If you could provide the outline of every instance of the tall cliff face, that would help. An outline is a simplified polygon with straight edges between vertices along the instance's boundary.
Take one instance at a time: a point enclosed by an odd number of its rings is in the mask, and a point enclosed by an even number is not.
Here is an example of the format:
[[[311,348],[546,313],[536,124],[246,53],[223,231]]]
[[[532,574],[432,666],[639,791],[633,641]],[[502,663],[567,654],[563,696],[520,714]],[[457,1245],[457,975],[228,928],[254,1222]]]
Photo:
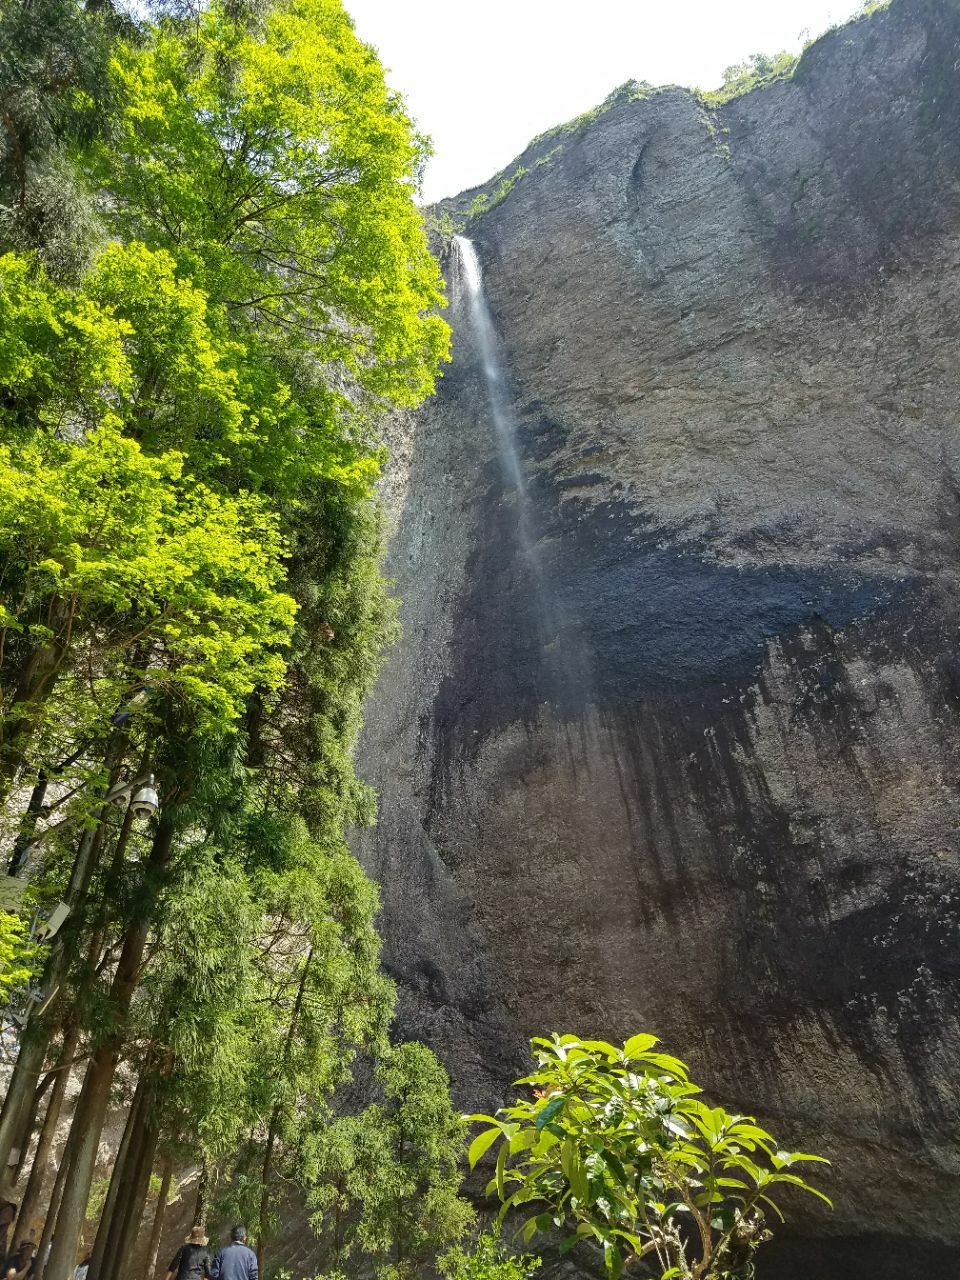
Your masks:
[[[447,1062],[464,1105],[495,1103],[521,1060],[525,1037],[552,1028],[614,1037],[651,1029],[693,1065],[716,1098],[764,1116],[790,1142],[832,1157],[836,1213],[804,1217],[768,1261],[780,1279],[960,1273],[960,475],[960,7],[955,0],[894,0],[892,7],[819,40],[791,78],[711,110],[682,89],[617,103],[591,121],[534,147],[506,198],[470,223],[503,356],[528,501],[505,474],[461,283],[450,264],[455,357],[436,397],[400,431],[395,466],[396,525],[388,565],[403,601],[404,634],[372,699],[361,753],[366,775],[380,790],[380,821],[361,851],[383,888],[387,959],[401,986],[404,1031],[428,1039]]]

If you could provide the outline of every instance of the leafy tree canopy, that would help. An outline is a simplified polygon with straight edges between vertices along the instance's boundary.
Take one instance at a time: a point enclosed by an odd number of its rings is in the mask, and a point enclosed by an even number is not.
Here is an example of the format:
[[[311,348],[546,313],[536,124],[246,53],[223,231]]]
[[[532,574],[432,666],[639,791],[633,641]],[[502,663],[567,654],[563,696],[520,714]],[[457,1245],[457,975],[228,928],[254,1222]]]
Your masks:
[[[32,964],[35,949],[27,937],[27,927],[24,921],[15,914],[4,911],[0,913],[0,999],[6,999],[11,989],[29,980],[32,973]]]
[[[431,256],[412,196],[426,146],[413,132],[401,101],[387,89],[376,54],[358,40],[339,0],[286,0],[270,8],[261,27],[231,20],[225,7],[214,3],[191,24],[163,21],[148,44],[120,46],[111,62],[111,75],[121,104],[111,133],[97,146],[91,174],[111,194],[109,222],[124,238],[167,249],[210,300],[285,349],[309,354],[317,372],[341,371],[337,408],[349,414],[360,392],[394,404],[414,404],[431,390],[437,361],[446,351],[447,329],[434,311],[441,299],[439,270]],[[312,372],[300,365],[300,377],[307,383]]]

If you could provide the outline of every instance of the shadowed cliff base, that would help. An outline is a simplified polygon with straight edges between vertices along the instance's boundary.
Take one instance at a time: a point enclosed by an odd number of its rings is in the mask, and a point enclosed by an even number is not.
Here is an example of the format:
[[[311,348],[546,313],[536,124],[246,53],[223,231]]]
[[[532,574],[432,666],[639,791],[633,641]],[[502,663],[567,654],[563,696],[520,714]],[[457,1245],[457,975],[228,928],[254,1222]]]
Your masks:
[[[362,763],[381,796],[381,822],[361,850],[383,887],[385,940],[409,1033],[425,1036],[445,1057],[465,1108],[497,1104],[530,1036],[554,1028],[615,1038],[650,1029],[692,1064],[721,1103],[756,1112],[796,1147],[831,1157],[831,1219],[798,1205],[792,1233],[770,1249],[765,1275],[830,1280],[960,1270],[960,705],[957,694],[960,413],[955,317],[960,311],[960,7],[950,0],[897,0],[887,9],[816,41],[792,77],[717,107],[676,89],[623,100],[520,157],[529,171],[467,229],[477,248],[528,497],[525,530],[557,594],[556,627],[544,630],[462,300],[453,291],[454,362],[433,401],[402,426],[405,458],[389,565],[403,603],[404,636],[369,707]]]
[[[848,1237],[797,1239],[787,1235],[768,1244],[758,1258],[758,1280],[814,1280],[821,1276],[844,1276],[849,1280],[918,1280],[922,1277],[948,1277],[956,1273],[958,1253],[955,1247],[938,1242],[921,1242],[878,1232]]]

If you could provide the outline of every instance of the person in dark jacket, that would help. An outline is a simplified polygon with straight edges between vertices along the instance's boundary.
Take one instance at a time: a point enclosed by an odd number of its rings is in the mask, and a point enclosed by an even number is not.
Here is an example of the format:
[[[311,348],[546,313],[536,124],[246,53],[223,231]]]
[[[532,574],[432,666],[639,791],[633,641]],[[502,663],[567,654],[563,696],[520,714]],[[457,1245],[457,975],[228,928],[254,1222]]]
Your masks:
[[[14,1280],[26,1280],[35,1270],[36,1243],[31,1239],[21,1240],[16,1252],[7,1257],[4,1264],[4,1275],[9,1280],[12,1271]]]
[[[174,1256],[169,1265],[166,1280],[209,1280],[211,1273],[211,1262],[209,1252],[207,1248],[208,1238],[201,1227],[194,1227],[187,1239]]]
[[[211,1280],[258,1280],[258,1265],[256,1253],[245,1244],[246,1236],[246,1228],[238,1224],[231,1228],[231,1242],[216,1254],[210,1271]]]

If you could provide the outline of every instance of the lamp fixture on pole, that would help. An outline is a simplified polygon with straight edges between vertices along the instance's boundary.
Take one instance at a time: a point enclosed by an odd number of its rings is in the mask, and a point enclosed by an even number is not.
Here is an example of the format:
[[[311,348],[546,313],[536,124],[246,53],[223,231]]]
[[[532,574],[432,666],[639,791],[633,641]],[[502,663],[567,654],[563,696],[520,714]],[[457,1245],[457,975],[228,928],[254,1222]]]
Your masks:
[[[153,772],[138,776],[131,781],[116,783],[105,796],[106,802],[122,807],[129,801],[135,816],[152,816],[159,810],[159,798],[155,786],[155,778]]]

